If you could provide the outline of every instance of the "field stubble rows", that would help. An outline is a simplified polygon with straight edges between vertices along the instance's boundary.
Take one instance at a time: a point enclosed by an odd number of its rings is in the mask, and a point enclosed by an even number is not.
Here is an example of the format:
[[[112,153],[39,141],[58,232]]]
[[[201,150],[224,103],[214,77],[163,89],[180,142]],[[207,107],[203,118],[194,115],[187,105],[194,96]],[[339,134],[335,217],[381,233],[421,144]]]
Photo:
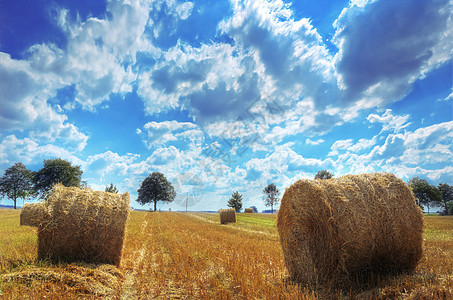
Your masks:
[[[301,287],[288,281],[275,224],[276,215],[240,214],[235,224],[219,225],[219,214],[185,213],[166,212],[162,213],[141,212],[132,212],[128,222],[121,266],[116,274],[118,282],[108,294],[111,298],[128,299],[264,299],[298,299],[333,298],[341,297],[341,292],[328,290],[311,291],[308,287]],[[369,289],[358,289],[347,292],[345,296],[372,299],[448,299],[453,293],[453,217],[425,217],[424,256],[415,274],[401,276],[397,278],[377,279]],[[19,225],[19,211],[0,210],[0,275],[40,268],[44,271],[64,272],[69,266],[57,266],[44,262],[35,262],[37,240],[34,228]],[[87,287],[85,281],[69,283],[40,276],[33,283],[1,282],[2,297],[13,298],[19,294],[26,297],[77,298],[94,298],[104,295]],[[79,265],[71,269],[90,273],[86,270],[96,271],[96,266]]]

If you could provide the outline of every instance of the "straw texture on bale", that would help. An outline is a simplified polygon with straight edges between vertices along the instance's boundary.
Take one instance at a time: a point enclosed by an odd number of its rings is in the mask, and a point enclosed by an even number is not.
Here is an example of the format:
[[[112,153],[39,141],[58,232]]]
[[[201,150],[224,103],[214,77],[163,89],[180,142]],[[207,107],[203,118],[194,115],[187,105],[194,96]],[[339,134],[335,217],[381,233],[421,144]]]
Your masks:
[[[245,208],[244,211],[244,213],[254,213],[253,208]]]
[[[105,263],[119,266],[120,262],[125,232],[125,226],[129,212],[129,194],[125,193],[121,195],[87,189],[81,189],[73,187],[68,188],[59,184],[54,187],[44,203],[48,214],[38,227],[38,259],[50,259],[54,261],[65,261],[69,262],[80,261],[92,263]]]
[[[220,212],[220,220],[221,224],[234,223],[236,222],[236,214],[235,209],[221,209]]]
[[[47,211],[43,203],[39,202],[41,203],[25,203],[23,207],[22,208],[20,216],[20,225],[24,225],[37,227],[47,216]]]
[[[349,175],[334,179],[324,180],[299,180],[286,189],[282,199],[277,221],[277,225],[286,265],[290,276],[300,283],[316,285],[321,284],[343,284],[353,278],[366,278],[372,274],[391,274],[414,270],[422,255],[423,216],[410,189],[403,181],[392,174],[384,173],[372,173],[374,174]]]

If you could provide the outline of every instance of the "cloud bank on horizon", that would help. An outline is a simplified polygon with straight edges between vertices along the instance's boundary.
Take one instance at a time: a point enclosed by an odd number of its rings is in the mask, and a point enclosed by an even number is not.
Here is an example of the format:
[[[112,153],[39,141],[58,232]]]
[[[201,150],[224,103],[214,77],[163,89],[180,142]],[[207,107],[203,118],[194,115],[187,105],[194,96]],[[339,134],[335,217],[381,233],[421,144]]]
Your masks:
[[[112,182],[122,191],[130,191],[133,199],[141,181],[153,171],[159,171],[176,184],[180,196],[197,193],[191,209],[215,210],[225,206],[230,194],[236,190],[244,194],[245,206],[254,205],[264,210],[261,192],[268,183],[275,182],[281,191],[299,178],[311,178],[319,169],[328,169],[336,175],[380,171],[392,172],[406,180],[414,176],[425,178],[434,183],[453,183],[453,77],[453,0],[404,0],[304,1],[298,4],[275,0],[197,2],[170,0],[112,1],[48,1],[24,5],[21,1],[2,1],[0,15],[0,172],[19,161],[32,169],[40,169],[43,159],[60,157],[82,166],[84,179],[93,189],[102,189]],[[162,208],[183,209],[184,199]]]

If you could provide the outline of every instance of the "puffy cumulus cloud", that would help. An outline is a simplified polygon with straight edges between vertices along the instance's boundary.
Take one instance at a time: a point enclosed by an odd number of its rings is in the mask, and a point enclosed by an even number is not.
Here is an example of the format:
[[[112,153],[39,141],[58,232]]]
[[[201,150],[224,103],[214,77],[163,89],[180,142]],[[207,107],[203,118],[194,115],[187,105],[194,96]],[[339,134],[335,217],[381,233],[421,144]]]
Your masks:
[[[321,37],[308,19],[295,20],[289,5],[278,0],[274,1],[266,1],[232,1],[233,13],[232,17],[220,23],[219,28],[221,32],[233,38],[239,47],[248,53],[252,53],[257,65],[257,72],[264,80],[266,87],[266,94],[270,94],[286,104],[290,104],[303,98],[312,98],[317,106],[324,107],[331,103],[335,103],[336,80],[333,75],[334,73],[332,59],[322,41]]]
[[[166,121],[161,122],[149,122],[144,125],[143,129],[137,129],[137,133],[143,136],[143,140],[145,144],[149,149],[153,148],[157,148],[162,146],[167,143],[173,141],[186,141],[190,145],[200,145],[203,140],[203,133],[198,126],[193,123],[188,122]]]
[[[197,123],[201,125],[209,124],[219,120],[236,118],[254,101],[260,96],[258,89],[258,79],[254,72],[255,67],[254,61],[241,55],[232,45],[219,43],[210,45],[204,44],[197,48],[185,43],[179,43],[167,51],[151,71],[140,74],[138,93],[144,100],[146,111],[151,114],[175,108],[186,109]]]
[[[146,31],[147,37],[154,43],[162,47],[165,47],[177,40],[176,34],[180,22],[189,18],[192,13],[194,3],[189,1],[181,3],[180,1],[174,0],[158,0],[156,1],[151,1],[150,5],[148,25]]]
[[[49,143],[57,141],[63,144],[69,150],[79,151],[83,150],[89,137],[80,131],[73,124],[69,123],[66,115],[59,113],[47,103],[46,98],[52,95],[52,91],[47,89],[47,82],[41,80],[40,76],[35,74],[32,69],[29,62],[12,59],[9,54],[0,53],[0,101],[2,108],[0,111],[0,130],[7,132],[16,130],[23,131],[28,131],[30,137],[37,142],[42,141]]]
[[[85,20],[72,21],[65,9],[61,9],[58,21],[59,26],[66,33],[67,43],[65,49],[60,49],[54,45],[40,44],[31,46],[28,52],[30,64],[34,72],[50,81],[50,88],[58,88],[64,86],[74,86],[76,92],[75,99],[83,108],[92,109],[107,99],[111,93],[118,93],[122,94],[132,91],[131,82],[136,79],[130,66],[136,62],[136,52],[141,51],[157,52],[143,35],[148,18],[149,5],[139,1],[130,2],[112,1],[108,3],[106,15],[111,17],[104,19],[100,19],[92,17]]]
[[[439,163],[442,164],[453,160],[453,146],[451,142],[453,139],[453,121],[450,121],[415,130],[415,131],[404,135],[405,144],[407,148],[402,158],[401,159],[409,163],[416,165],[420,165],[422,163],[427,165]]]
[[[376,114],[370,114],[367,118],[367,120],[371,123],[381,123],[382,125],[382,131],[388,131],[399,132],[403,129],[410,125],[412,123],[408,122],[408,121],[410,117],[409,115],[397,116],[393,115],[392,111],[391,109],[387,109],[384,114],[380,116]]]
[[[306,158],[292,150],[293,143],[286,143],[285,145],[277,146],[274,152],[264,158],[254,158],[250,160],[245,164],[247,172],[246,179],[252,182],[255,181],[264,182],[269,180],[279,182],[284,178],[290,178],[287,176],[298,176],[311,174],[315,174],[320,169],[330,169],[333,167],[334,161],[329,158],[324,160],[313,158]]]
[[[404,0],[400,1],[352,1],[349,7],[345,8],[334,24],[336,28],[335,40],[339,50],[335,57],[335,64],[339,79],[339,84],[343,90],[345,103],[353,103],[360,99],[364,98],[376,105],[380,105],[403,98],[410,90],[413,82],[452,58],[453,34],[452,28],[453,24],[453,2],[446,0],[425,1],[421,0]]]
[[[65,159],[76,165],[83,165],[83,161],[64,148],[51,144],[41,145],[29,138],[18,139],[15,135],[8,135],[1,140],[0,147],[0,166],[6,166],[5,168],[14,163],[19,161],[25,164],[35,164],[43,159],[60,158]]]
[[[426,176],[433,180],[445,180],[448,178],[447,182],[451,181],[453,168],[449,167],[446,162],[452,161],[453,157],[453,145],[450,143],[453,138],[453,121],[438,124],[410,131],[406,130],[403,134],[395,131],[389,133],[382,131],[376,136],[371,139],[361,139],[355,143],[352,139],[336,141],[332,146],[329,155],[334,162],[335,167],[338,173],[357,173],[383,171],[394,173],[406,180],[414,176]]]
[[[107,152],[94,155],[88,157],[86,161],[83,165],[84,174],[90,178],[96,178],[95,182],[99,180],[102,182],[106,176],[123,176],[127,174],[131,164],[132,164],[139,158],[139,154],[132,154],[120,155],[111,151],[107,151]]]
[[[342,120],[339,113],[324,109],[337,104],[337,90],[332,59],[322,41],[321,37],[307,19],[295,20],[291,9],[281,1],[252,1],[238,2],[232,1],[232,15],[218,24],[218,36],[228,37],[230,42],[216,42],[195,47],[179,41],[159,58],[152,69],[140,75],[138,93],[145,101],[146,111],[150,114],[176,108],[187,110],[197,124],[206,128],[224,121],[231,122],[250,112],[250,107],[259,102],[265,102],[270,99],[284,109],[290,110],[303,99],[313,106],[310,113],[300,110],[301,114],[293,116],[295,120],[314,118],[312,122],[305,122],[303,128],[317,133],[325,132]],[[276,124],[285,122],[283,115],[272,115],[270,124]],[[260,109],[264,107],[268,116],[270,111],[265,104],[257,104]],[[276,128],[275,134],[280,136],[284,132]]]

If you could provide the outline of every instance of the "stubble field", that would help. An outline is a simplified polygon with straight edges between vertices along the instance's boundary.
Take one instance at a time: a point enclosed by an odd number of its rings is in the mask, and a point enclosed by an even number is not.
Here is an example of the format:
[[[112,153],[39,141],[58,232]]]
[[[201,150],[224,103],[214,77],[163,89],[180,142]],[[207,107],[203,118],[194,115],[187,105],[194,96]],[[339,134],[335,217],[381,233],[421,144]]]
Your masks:
[[[393,278],[376,278],[366,286],[358,286],[348,291],[337,291],[326,288],[313,291],[309,287],[299,286],[288,279],[275,225],[276,215],[238,214],[236,224],[220,225],[218,214],[162,212],[158,213],[133,211],[127,224],[122,260],[120,268],[106,265],[99,266],[80,263],[53,265],[45,261],[35,261],[37,253],[36,229],[28,226],[19,226],[19,211],[1,209],[0,214],[0,298],[13,299],[19,298],[40,299],[45,297],[55,299],[82,298],[139,299],[312,299],[323,298],[402,299],[451,299],[453,295],[453,217],[425,216],[424,256],[415,273]]]

